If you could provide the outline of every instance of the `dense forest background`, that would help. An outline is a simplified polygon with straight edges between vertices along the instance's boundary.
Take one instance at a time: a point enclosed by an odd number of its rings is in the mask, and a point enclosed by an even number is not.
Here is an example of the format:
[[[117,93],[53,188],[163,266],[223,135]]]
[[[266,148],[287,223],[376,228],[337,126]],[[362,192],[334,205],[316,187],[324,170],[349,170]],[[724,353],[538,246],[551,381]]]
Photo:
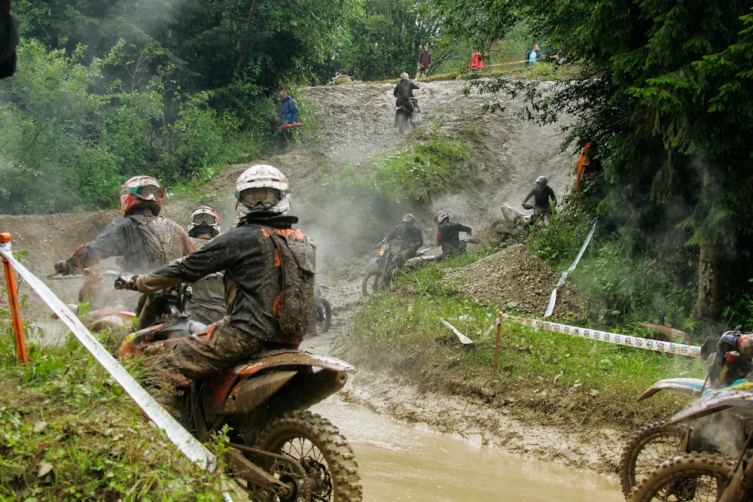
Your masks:
[[[734,319],[730,312],[753,312],[749,291],[753,268],[750,254],[753,175],[753,0],[713,2],[706,0],[553,0],[544,4],[522,0],[291,0],[283,4],[266,0],[45,0],[14,0],[13,7],[21,36],[18,75],[0,82],[0,212],[13,214],[58,212],[113,206],[120,183],[133,174],[150,173],[169,185],[210,179],[220,166],[257,157],[275,147],[278,88],[327,83],[338,71],[362,80],[395,79],[403,70],[413,74],[421,45],[430,43],[437,73],[462,73],[473,48],[488,49],[505,40],[509,61],[524,57],[524,49],[536,41],[550,53],[560,50],[579,70],[578,76],[543,89],[534,82],[501,78],[472,81],[482,92],[524,95],[529,102],[528,120],[553,121],[564,111],[579,117],[564,148],[576,150],[593,141],[592,154],[601,160],[602,171],[575,207],[599,223],[603,254],[660,263],[662,270],[687,279],[687,287],[666,301],[684,305],[693,297],[695,319]]]

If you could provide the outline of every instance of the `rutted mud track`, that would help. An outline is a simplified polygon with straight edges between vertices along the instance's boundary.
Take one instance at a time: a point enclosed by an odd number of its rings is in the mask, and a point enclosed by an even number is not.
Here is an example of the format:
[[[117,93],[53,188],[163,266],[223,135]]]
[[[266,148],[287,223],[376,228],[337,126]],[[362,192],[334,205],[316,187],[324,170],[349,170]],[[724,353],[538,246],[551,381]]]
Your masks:
[[[310,88],[300,93],[299,105],[314,107],[321,126],[312,145],[295,147],[284,154],[267,160],[286,172],[293,188],[293,213],[301,217],[300,227],[317,239],[319,281],[328,286],[325,295],[334,307],[333,327],[327,334],[305,341],[306,348],[327,353],[335,343],[346,343],[351,320],[360,303],[360,280],[373,242],[342,248],[343,236],[331,234],[322,215],[339,219],[347,209],[333,203],[332,209],[310,206],[309,195],[321,185],[322,165],[337,170],[349,166],[357,173],[370,169],[369,159],[400,146],[405,139],[393,131],[393,84],[362,84],[347,86]],[[437,208],[449,209],[455,218],[480,231],[499,216],[502,202],[517,206],[539,175],[546,175],[559,198],[571,181],[575,156],[559,152],[562,133],[558,126],[540,127],[516,118],[521,103],[510,103],[506,112],[486,113],[481,108],[490,98],[477,95],[463,96],[463,82],[422,82],[419,95],[425,128],[437,127],[440,131],[455,132],[473,129],[480,139],[473,160],[473,174],[464,192],[440,198],[416,214],[426,237],[433,236],[431,215]],[[423,422],[436,429],[475,438],[483,444],[498,445],[511,452],[603,472],[614,471],[618,459],[621,433],[610,430],[565,431],[543,425],[522,424],[508,418],[504,410],[491,409],[478,399],[421,394],[409,386],[385,376],[359,373],[347,387],[343,398],[408,421]],[[0,230],[14,233],[14,251],[29,251],[22,261],[41,278],[51,272],[53,263],[71,253],[76,245],[94,237],[117,214],[113,210],[68,215],[30,216],[0,216]],[[229,196],[214,205],[221,213],[225,228],[232,226],[232,186],[236,176],[247,166],[239,165],[228,168],[208,190]],[[185,223],[195,203],[170,199],[163,214]],[[48,281],[65,302],[74,302],[80,280]],[[23,284],[21,292],[29,294],[27,317],[45,318],[47,312]],[[387,228],[395,223],[381,220],[378,214],[371,220],[353,224]],[[6,300],[4,294],[0,296],[0,308]],[[307,142],[314,134],[307,130]]]

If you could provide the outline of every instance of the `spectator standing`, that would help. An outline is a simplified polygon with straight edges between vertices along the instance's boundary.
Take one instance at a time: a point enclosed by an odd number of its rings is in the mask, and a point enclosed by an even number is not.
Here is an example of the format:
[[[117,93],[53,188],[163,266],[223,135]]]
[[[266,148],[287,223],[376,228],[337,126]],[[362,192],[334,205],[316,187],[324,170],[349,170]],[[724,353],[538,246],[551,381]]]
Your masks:
[[[292,141],[292,127],[296,127],[300,125],[299,116],[299,110],[294,100],[290,97],[285,89],[279,91],[279,96],[282,101],[280,116],[280,120],[282,127],[282,133],[284,138],[288,143]]]
[[[431,60],[432,60],[431,54],[429,51],[429,45],[427,44],[423,46],[423,50],[420,56],[416,76],[417,81],[421,76],[426,77],[428,73],[428,71],[432,64]]]
[[[538,44],[534,44],[534,45],[532,49],[528,54],[528,58],[527,56],[529,66],[530,65],[534,65],[539,57],[540,57],[540,50]]]
[[[469,69],[471,73],[477,73],[483,69],[483,58],[482,60],[483,55],[481,51],[478,49],[472,53],[470,62]]]

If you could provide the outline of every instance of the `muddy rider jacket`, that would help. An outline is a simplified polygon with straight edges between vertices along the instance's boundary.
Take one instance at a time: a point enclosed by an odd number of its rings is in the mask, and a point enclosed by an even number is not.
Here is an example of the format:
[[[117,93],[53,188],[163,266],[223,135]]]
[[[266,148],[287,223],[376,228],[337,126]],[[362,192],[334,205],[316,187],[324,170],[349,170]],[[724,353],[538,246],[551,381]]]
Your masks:
[[[408,228],[403,223],[399,223],[384,239],[384,242],[388,242],[394,239],[401,239],[401,243],[400,250],[411,248],[418,248],[423,245],[423,238],[421,230],[414,225]]]
[[[540,190],[536,187],[528,194],[524,200],[525,203],[529,198],[534,197],[534,205],[539,208],[546,209],[550,209],[550,204],[549,199],[556,200],[555,195],[551,187],[547,186]]]
[[[217,272],[206,276],[198,281],[192,284],[192,296],[188,303],[187,311],[191,313],[192,318],[200,322],[207,324],[211,324],[223,318],[225,314],[224,281],[224,272]],[[205,246],[209,241],[208,239],[196,238],[190,238],[198,250]]]
[[[185,281],[194,282],[209,274],[224,271],[226,315],[231,326],[251,336],[264,341],[286,343],[295,343],[300,341],[297,335],[283,332],[285,306],[296,294],[303,295],[303,301],[311,303],[306,309],[313,313],[313,278],[315,258],[315,248],[303,233],[290,227],[298,220],[290,215],[248,221],[229,231],[215,237],[203,247],[177,263],[161,267],[150,274],[138,278],[136,284],[140,292],[153,292]],[[296,270],[304,270],[310,277],[310,283],[295,291],[287,288],[288,269],[283,270],[283,262]],[[278,238],[284,239],[288,249],[294,249],[295,261],[287,260],[277,249]],[[302,320],[307,327],[310,317],[307,313]],[[283,296],[283,280],[287,290]]]
[[[471,233],[472,229],[470,227],[457,223],[448,223],[439,224],[437,235],[437,244],[442,246],[443,254],[447,255],[457,251],[460,245],[459,233],[462,232]]]
[[[396,97],[396,106],[401,106],[408,103],[413,96],[413,90],[419,89],[419,86],[415,83],[409,80],[401,80],[396,86],[392,94]]]
[[[133,215],[123,218],[118,218],[112,222],[92,241],[79,246],[72,256],[63,262],[70,273],[91,266],[106,258],[122,256],[121,268],[123,272],[137,274],[146,272],[186,255],[195,249],[186,232],[180,225],[162,216]]]

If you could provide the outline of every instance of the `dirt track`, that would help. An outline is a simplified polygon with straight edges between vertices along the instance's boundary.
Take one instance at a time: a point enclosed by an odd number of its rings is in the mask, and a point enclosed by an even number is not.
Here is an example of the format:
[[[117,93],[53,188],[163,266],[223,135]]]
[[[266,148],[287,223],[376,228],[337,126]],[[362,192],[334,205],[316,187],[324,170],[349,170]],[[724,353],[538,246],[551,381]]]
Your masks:
[[[308,206],[308,197],[319,185],[323,165],[339,170],[349,165],[357,172],[369,169],[369,158],[400,146],[405,139],[393,131],[393,84],[361,84],[346,86],[312,88],[300,91],[299,105],[316,107],[316,116],[322,127],[313,146],[293,148],[284,154],[267,160],[287,174],[293,188],[293,212],[301,217],[300,227],[318,241],[319,281],[329,286],[325,293],[335,311],[331,332],[305,342],[306,348],[327,353],[333,343],[347,338],[350,319],[360,303],[360,279],[373,242],[343,250],[341,235],[333,235],[322,221],[322,213],[336,219],[348,211],[332,200],[333,209]],[[463,81],[421,83],[420,100],[425,127],[437,127],[440,131],[455,132],[476,128],[481,139],[473,160],[473,176],[466,191],[440,198],[416,214],[426,235],[433,235],[432,213],[439,208],[450,210],[453,218],[480,230],[500,216],[499,208],[504,202],[517,207],[538,175],[546,175],[559,198],[571,183],[575,156],[558,152],[562,134],[558,126],[541,127],[519,120],[514,114],[522,105],[513,101],[505,112],[485,113],[482,108],[487,96],[463,96]],[[421,395],[399,383],[374,375],[359,374],[345,394],[345,398],[400,418],[424,422],[439,429],[481,435],[485,443],[499,445],[514,452],[605,472],[615,469],[619,447],[614,431],[593,431],[571,432],[513,422],[501,414],[486,409],[481,403],[435,395]],[[0,216],[0,230],[14,233],[14,251],[29,251],[22,261],[41,278],[52,272],[52,263],[69,255],[77,245],[92,238],[117,215],[114,210],[88,213],[42,216]],[[229,195],[212,205],[220,211],[225,229],[232,227],[232,188],[235,178],[247,166],[236,165],[221,174],[209,190]],[[163,213],[179,222],[186,222],[194,203],[170,198]],[[47,281],[65,302],[73,302],[81,281]],[[31,292],[26,317],[46,318],[45,309]],[[353,228],[376,225],[383,229],[395,223],[382,221],[378,214],[370,221],[352,222]],[[0,295],[0,308],[7,299]],[[30,293],[24,284],[21,292]]]

